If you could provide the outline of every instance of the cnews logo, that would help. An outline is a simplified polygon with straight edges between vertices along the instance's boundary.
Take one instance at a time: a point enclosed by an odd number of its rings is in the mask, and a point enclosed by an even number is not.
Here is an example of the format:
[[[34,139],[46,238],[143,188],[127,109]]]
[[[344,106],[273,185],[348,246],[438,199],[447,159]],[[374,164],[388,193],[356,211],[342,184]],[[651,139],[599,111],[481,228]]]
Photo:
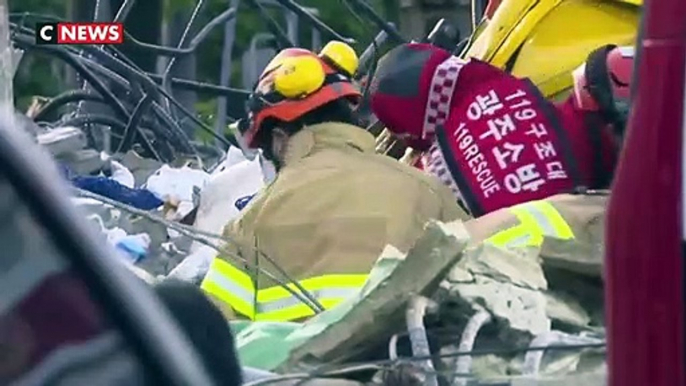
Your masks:
[[[37,44],[122,44],[124,36],[124,29],[122,23],[40,23],[37,25],[35,38]]]

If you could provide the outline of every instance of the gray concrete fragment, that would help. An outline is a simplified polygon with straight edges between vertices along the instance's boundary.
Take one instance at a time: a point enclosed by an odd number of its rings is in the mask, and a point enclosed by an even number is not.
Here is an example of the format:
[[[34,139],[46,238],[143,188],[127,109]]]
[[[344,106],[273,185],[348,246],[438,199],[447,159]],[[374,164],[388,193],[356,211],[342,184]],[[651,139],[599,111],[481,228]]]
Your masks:
[[[453,297],[457,297],[472,305],[472,310],[484,307],[504,326],[525,336],[516,341],[550,330],[551,322],[546,313],[547,300],[542,291],[547,288],[547,283],[535,250],[522,250],[517,253],[485,243],[465,252],[465,257],[451,271],[448,280],[472,276],[472,281],[451,284],[449,291]]]
[[[580,329],[586,328],[591,322],[591,318],[588,313],[580,304],[577,299],[561,293],[555,292],[545,292],[544,294],[546,298],[546,314],[553,320],[559,321],[567,325],[576,327]]]
[[[483,276],[477,276],[475,284],[460,284],[454,286],[452,294],[468,301],[473,304],[483,305],[497,319],[510,329],[526,335],[535,335],[550,330],[551,322],[546,313],[546,297],[539,291],[515,286],[509,283],[497,281]]]
[[[36,137],[37,143],[45,148],[54,156],[60,156],[66,153],[79,151],[87,146],[87,139],[83,131],[75,127],[58,127],[39,134]]]
[[[130,151],[124,154],[118,154],[113,157],[129,169],[134,176],[135,180],[136,186],[140,186],[145,183],[149,176],[161,167],[163,163],[153,159],[143,158],[133,151]]]
[[[66,164],[78,175],[87,175],[102,169],[106,162],[101,157],[100,153],[92,149],[84,149],[75,151],[63,153],[57,157],[58,160]]]

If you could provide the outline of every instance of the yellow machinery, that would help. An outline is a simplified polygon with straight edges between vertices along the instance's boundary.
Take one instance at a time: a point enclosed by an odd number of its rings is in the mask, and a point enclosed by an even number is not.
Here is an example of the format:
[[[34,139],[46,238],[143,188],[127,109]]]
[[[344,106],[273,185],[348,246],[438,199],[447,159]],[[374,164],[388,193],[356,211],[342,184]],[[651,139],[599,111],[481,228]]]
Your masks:
[[[571,72],[585,60],[589,52],[602,45],[611,43],[621,45],[634,43],[639,24],[642,0],[503,0],[497,7],[490,18],[486,15],[473,33],[471,44],[463,52],[463,57],[474,57],[505,69],[519,77],[528,77],[540,88],[544,95],[552,99],[558,99],[566,96],[572,85]]]

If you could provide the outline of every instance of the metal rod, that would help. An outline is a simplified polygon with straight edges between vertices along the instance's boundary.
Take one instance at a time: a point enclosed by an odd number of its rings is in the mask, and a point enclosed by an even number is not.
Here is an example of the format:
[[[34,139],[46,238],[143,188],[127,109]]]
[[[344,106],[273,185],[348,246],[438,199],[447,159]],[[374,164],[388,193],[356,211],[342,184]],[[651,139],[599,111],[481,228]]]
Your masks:
[[[413,357],[430,357],[431,353],[424,323],[424,317],[427,313],[427,309],[432,305],[433,301],[423,296],[414,296],[410,299],[406,314],[406,322],[408,331],[408,335],[411,343],[411,349]],[[438,386],[438,382],[433,363],[431,359],[424,359],[420,364],[425,371],[426,377],[423,383],[428,386]]]
[[[205,0],[198,0],[184,29],[177,45],[177,49],[183,47],[200,10],[205,3]],[[177,57],[171,57],[168,62],[166,67],[162,75],[162,89],[172,92],[169,78],[171,78],[171,71],[176,62]],[[170,113],[175,115],[172,110],[170,100],[168,99],[163,101],[164,106]]]
[[[231,83],[233,52],[233,47],[235,43],[236,25],[236,19],[235,17],[228,21],[224,25],[224,35],[219,84],[220,87],[228,87]],[[222,135],[227,124],[227,105],[228,99],[224,96],[220,96],[217,101],[217,108],[215,126],[215,133]],[[231,0],[231,9],[237,10],[240,4],[240,0]],[[173,87],[173,79],[172,84]]]
[[[277,44],[279,49],[283,49],[287,48],[294,47],[293,43],[275,20],[271,17],[259,0],[247,0],[250,4],[253,9],[255,9],[266,22],[267,27],[276,39]]]
[[[365,14],[381,29],[387,32],[389,36],[399,44],[407,42],[406,40],[395,27],[393,24],[386,21],[381,17],[367,1],[363,0],[344,0],[350,2],[353,7],[358,9],[361,13]]]
[[[223,236],[201,231],[192,227],[169,221],[146,211],[121,203],[117,201],[85,190],[74,188],[76,193],[81,196],[94,199],[101,202],[111,205],[116,208],[124,210],[130,213],[138,215],[156,223],[161,224],[180,233],[189,238],[202,244],[210,247],[219,252],[226,252],[221,247],[210,242],[205,237],[213,238],[225,242],[232,243],[233,241]],[[282,287],[309,307],[316,313],[318,313],[317,305],[309,302],[310,298],[314,299],[314,296],[305,289],[295,280],[289,277],[279,266],[272,262],[274,268],[290,282],[294,284],[301,292],[295,291],[285,282],[266,270],[257,266],[251,262],[239,255],[231,254],[229,257],[233,258],[248,266],[259,271],[266,276]]]
[[[250,92],[246,90],[235,88],[219,86],[208,83],[201,82],[185,79],[175,78],[171,78],[172,87],[173,85],[181,89],[190,90],[208,93],[226,97],[234,97],[238,96],[247,98]],[[151,79],[160,84],[163,78],[159,75],[151,73],[146,73]]]
[[[280,4],[287,9],[308,21],[321,31],[333,37],[338,40],[345,42],[349,44],[354,44],[355,40],[351,38],[347,38],[341,35],[334,30],[329,26],[317,18],[312,15],[306,10],[298,4],[291,0],[275,0]]]
[[[184,44],[192,26],[196,18],[199,13],[200,9],[204,4],[206,0],[199,0],[194,8],[189,20],[184,29],[177,45],[177,49],[181,48]],[[172,57],[167,65],[163,74],[163,87],[165,87],[168,81],[168,76],[170,73],[172,68],[176,61],[176,57]]]
[[[490,313],[484,309],[481,309],[470,318],[462,334],[459,346],[458,351],[472,351],[477,336],[481,328],[492,320],[492,317]],[[455,367],[455,374],[467,374],[471,372],[472,356],[461,356],[456,358]],[[464,377],[453,377],[452,382],[451,383],[455,386],[466,386],[468,383],[468,379]]]
[[[176,48],[159,45],[143,42],[125,32],[126,40],[133,44],[133,45],[153,51],[159,55],[172,56],[170,57],[188,55],[194,53],[198,46],[202,43],[212,30],[222,24],[235,19],[237,7],[231,7],[214,18],[203,27],[189,43],[186,48]]]
[[[373,42],[368,45],[360,56],[358,74],[364,73],[370,60],[376,55],[378,47],[385,43],[388,38],[388,34],[385,30],[381,30],[374,38]]]
[[[122,4],[119,8],[114,18],[113,17],[113,22],[121,22],[125,21],[128,15],[135,4],[136,0],[124,0]]]
[[[140,122],[143,116],[146,112],[152,101],[150,94],[148,93],[143,97],[135,107],[129,120],[124,128],[123,137],[118,146],[116,153],[120,153],[125,149],[127,150],[128,145],[133,141],[135,131],[134,130]]]
[[[52,46],[36,46],[33,40],[33,33],[24,34],[23,29],[21,34],[15,34],[14,41],[24,47],[34,49],[47,51],[62,59],[76,69],[82,76],[86,76],[89,81],[94,85],[96,90],[102,95],[110,106],[115,107],[127,122],[130,117],[128,112],[115,96],[102,84],[98,78],[93,76],[81,63],[78,59],[65,48]],[[139,68],[132,64],[128,64],[121,60],[102,50],[95,49],[91,47],[86,47],[96,58],[106,60],[111,64],[116,66],[124,72],[134,75],[132,79],[136,79],[144,84],[148,84],[154,86],[158,92],[168,99],[202,129],[208,132],[219,141],[229,147],[230,143],[223,136],[217,135],[214,130],[201,121],[193,114],[182,106],[167,91],[162,88],[149,76]],[[207,86],[201,84],[195,84],[190,81],[181,81],[182,86],[198,87],[202,88]],[[230,95],[236,95],[236,90],[230,90],[219,88],[218,89]],[[158,79],[162,79],[159,75],[154,77]]]

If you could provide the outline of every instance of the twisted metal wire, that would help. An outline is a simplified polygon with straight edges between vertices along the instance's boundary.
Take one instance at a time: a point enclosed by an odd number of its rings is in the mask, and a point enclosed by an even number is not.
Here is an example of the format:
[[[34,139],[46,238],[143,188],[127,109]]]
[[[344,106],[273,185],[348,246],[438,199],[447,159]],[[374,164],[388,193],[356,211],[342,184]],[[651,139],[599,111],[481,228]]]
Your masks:
[[[316,313],[321,312],[324,308],[311,293],[304,288],[298,281],[289,276],[287,272],[276,262],[267,255],[255,248],[255,252],[266,259],[282,277],[286,279],[285,281],[280,279],[264,268],[256,264],[251,262],[239,255],[231,253],[220,245],[208,241],[208,238],[223,242],[235,244],[235,241],[227,237],[199,230],[190,226],[169,221],[161,217],[148,212],[94,193],[80,189],[74,188],[76,194],[83,197],[90,198],[117,208],[130,213],[146,218],[152,222],[160,224],[176,231],[192,240],[207,246],[219,252],[224,256],[236,260],[245,265],[263,274],[288,291],[299,300],[310,307]],[[295,291],[291,286],[297,287]]]
[[[243,386],[260,386],[267,385],[286,380],[295,380],[299,379],[304,381],[313,379],[319,377],[327,377],[345,375],[361,371],[376,370],[389,370],[401,364],[406,363],[420,362],[432,359],[455,358],[466,356],[501,355],[510,355],[524,353],[532,351],[568,351],[592,349],[601,349],[607,347],[605,342],[595,343],[572,345],[556,345],[524,347],[518,347],[501,349],[461,351],[450,353],[431,355],[433,356],[403,357],[395,359],[391,359],[336,365],[322,365],[310,371],[298,373],[280,375],[247,383]],[[469,376],[468,374],[457,374],[462,377]]]

